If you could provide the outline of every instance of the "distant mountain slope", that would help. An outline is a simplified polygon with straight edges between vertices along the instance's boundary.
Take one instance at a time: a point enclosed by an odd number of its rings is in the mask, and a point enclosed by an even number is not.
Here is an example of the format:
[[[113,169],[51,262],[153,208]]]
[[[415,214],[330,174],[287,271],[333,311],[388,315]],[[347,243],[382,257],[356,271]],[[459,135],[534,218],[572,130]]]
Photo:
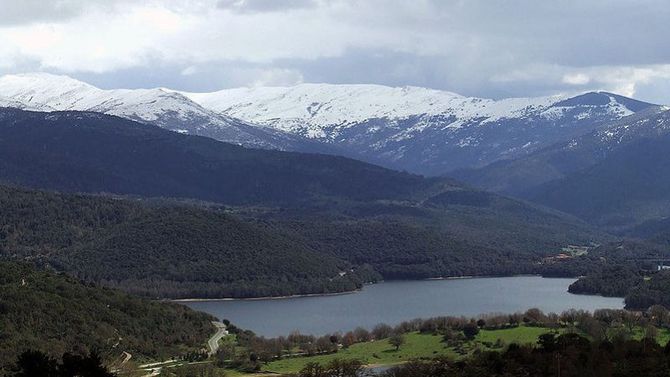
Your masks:
[[[268,128],[261,127],[205,109],[179,93],[159,88],[153,89],[129,89],[103,90],[69,77],[42,73],[8,75],[0,77],[0,95],[24,105],[19,107],[32,106],[28,109],[49,111],[58,110],[70,110],[99,112],[155,125],[184,134],[201,135],[237,144],[256,147],[276,149],[302,149],[306,150],[319,149],[317,145],[288,134]],[[11,103],[3,105],[0,99],[0,106],[17,107]]]
[[[605,92],[589,93],[570,98],[563,96],[493,100],[461,96],[454,93],[415,87],[394,88],[376,85],[351,85],[305,84],[292,87],[266,87],[233,89],[210,93],[186,93],[164,88],[103,90],[66,76],[34,73],[0,76],[0,95],[21,104],[7,106],[40,110],[69,110],[101,112],[159,126],[177,132],[208,137],[250,147],[343,155],[393,168],[421,174],[440,175],[459,169],[482,167],[495,161],[520,157],[550,145],[588,132],[604,122],[609,122],[654,106],[650,104]]]
[[[65,276],[35,270],[27,265],[4,262],[0,262],[0,328],[2,332],[0,339],[0,376],[8,372],[18,355],[27,349],[40,350],[54,357],[61,357],[64,352],[89,352],[96,349],[107,362],[122,360],[122,352],[129,352],[135,360],[148,357],[157,359],[169,358],[202,349],[216,328],[209,322],[214,319],[207,314],[196,312],[182,305],[144,300],[113,290],[94,287]]]
[[[350,263],[316,252],[297,239],[258,227],[225,214],[186,206],[148,206],[128,201],[105,198],[55,194],[0,186],[0,257],[33,261],[86,280],[155,298],[272,296],[299,293],[319,293],[356,289],[361,283],[347,276],[340,277],[340,272],[349,271]]]
[[[253,271],[269,271],[266,278],[277,274],[292,283],[291,276],[304,276],[290,287],[293,291],[342,289],[356,284],[356,279],[336,286],[321,285],[324,277],[331,278],[347,268],[369,264],[387,277],[432,277],[445,275],[532,272],[537,259],[571,243],[583,244],[608,238],[575,218],[515,200],[472,189],[450,179],[429,178],[402,173],[342,157],[247,149],[209,139],[179,134],[116,117],[92,113],[70,112],[43,113],[8,109],[0,110],[0,180],[52,190],[189,198],[225,204],[228,211],[255,225],[236,225],[235,219],[218,219],[199,212],[156,210],[97,232],[96,242],[68,251],[69,258],[57,258],[63,269],[95,281],[125,279],[123,287],[130,290],[134,279],[148,278],[154,272],[157,279],[188,281],[191,271],[206,271],[192,276],[216,283],[221,276],[231,279],[239,274],[258,279],[252,283],[270,291],[281,284],[266,285]],[[250,236],[260,228],[267,230],[257,242],[268,242],[268,258],[257,257],[271,266],[220,262],[215,253],[258,255]],[[243,231],[242,243],[228,242],[225,235]],[[170,263],[184,258],[190,262],[175,266]],[[299,271],[310,271],[311,261],[317,264],[306,277]],[[159,289],[169,289],[170,283],[160,282]],[[148,287],[151,281],[143,280],[136,285]],[[271,267],[291,263],[277,271]],[[27,250],[39,250],[26,243]],[[66,224],[55,229],[71,229]],[[118,264],[124,268],[108,269]]]
[[[527,195],[530,199],[575,215],[595,223],[612,227],[636,225],[649,220],[661,219],[670,216],[670,134],[656,138],[643,138],[616,149],[605,158],[589,168],[569,175],[564,178],[548,183],[531,190]]]
[[[670,132],[670,111],[649,110],[600,128],[587,135],[545,149],[520,159],[495,163],[482,169],[458,172],[456,176],[480,187],[517,195],[579,216],[593,222],[614,227],[635,225],[650,220],[654,220],[670,215],[670,175],[667,170],[670,163],[668,152]]]
[[[520,157],[552,144],[588,132],[600,124],[618,119],[653,106],[649,104],[609,93],[590,93],[570,98],[562,97],[524,98],[496,100],[465,97],[453,93],[414,87],[394,88],[375,85],[348,85],[305,84],[292,87],[268,87],[233,89],[210,93],[182,93],[207,108],[228,115],[338,146],[348,155],[394,168],[431,175],[442,174],[460,168],[480,167],[498,160]]]
[[[332,197],[353,200],[366,200],[408,198],[422,189],[427,189],[436,182],[418,176],[393,171],[346,158],[323,155],[280,152],[248,149],[202,137],[188,136],[119,118],[95,113],[69,112],[43,113],[0,108],[0,179],[28,186],[66,191],[107,192],[148,196],[163,196],[195,198],[229,204],[293,204]]]

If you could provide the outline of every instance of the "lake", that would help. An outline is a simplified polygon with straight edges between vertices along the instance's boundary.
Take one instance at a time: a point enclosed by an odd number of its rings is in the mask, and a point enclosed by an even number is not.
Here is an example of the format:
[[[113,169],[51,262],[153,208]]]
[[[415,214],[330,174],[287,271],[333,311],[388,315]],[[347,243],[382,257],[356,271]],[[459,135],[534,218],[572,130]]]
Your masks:
[[[298,329],[301,333],[318,335],[338,331],[345,332],[360,326],[370,329],[379,323],[396,324],[405,320],[442,316],[475,316],[488,313],[512,313],[536,307],[546,312],[560,312],[572,308],[592,311],[599,308],[623,308],[623,299],[569,294],[566,289],[576,279],[546,278],[531,276],[514,277],[384,282],[366,286],[360,292],[338,295],[301,297],[274,299],[205,301],[183,303],[194,309],[206,312],[223,319],[228,319],[239,327],[252,330],[259,335],[270,337],[287,334]]]

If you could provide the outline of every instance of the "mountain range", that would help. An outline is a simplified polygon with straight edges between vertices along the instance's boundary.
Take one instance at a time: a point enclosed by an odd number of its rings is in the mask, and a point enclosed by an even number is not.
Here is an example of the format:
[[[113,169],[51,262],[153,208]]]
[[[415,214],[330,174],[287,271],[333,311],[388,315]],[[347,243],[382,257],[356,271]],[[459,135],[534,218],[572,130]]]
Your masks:
[[[150,295],[151,280],[143,280],[148,271],[135,271],[135,275],[111,274],[74,268],[84,258],[101,267],[118,263],[118,254],[134,248],[133,243],[115,232],[130,234],[137,228],[159,240],[166,229],[180,228],[202,239],[200,218],[222,226],[217,232],[244,241],[253,233],[264,234],[267,260],[314,260],[322,267],[276,291],[266,290],[275,271],[241,283],[244,288],[215,291],[238,296],[349,289],[368,278],[414,278],[475,274],[543,273],[536,260],[572,243],[584,245],[612,240],[604,231],[646,235],[662,231],[670,215],[669,109],[605,92],[529,99],[485,100],[421,88],[392,88],[379,86],[307,84],[289,88],[234,89],[210,93],[181,93],[166,89],[102,90],[63,76],[29,74],[0,77],[0,137],[0,182],[40,189],[137,199],[145,205],[196,207],[198,216],[174,211],[174,224],[157,221],[165,215],[149,212],[104,232],[113,243],[97,241],[86,246],[95,253],[68,254],[68,258],[46,258],[47,262],[86,279]],[[152,269],[156,281],[170,281],[170,293],[155,291],[155,295],[215,292],[191,278],[190,271],[169,271]],[[216,261],[201,261],[224,252],[236,266],[243,266],[245,245],[215,251],[216,237],[191,251],[208,271],[216,271]],[[168,259],[185,257],[171,249],[145,255],[159,258],[152,263],[137,258],[135,264],[159,266]],[[324,283],[346,268],[361,271],[334,286]],[[424,177],[415,173],[447,172],[467,185],[443,175]],[[286,242],[296,245],[289,256],[278,252]],[[209,217],[211,210],[233,216],[226,220]],[[231,134],[211,133],[207,130],[225,130]],[[44,254],[23,256],[43,260]],[[111,255],[107,263],[95,258]],[[4,255],[21,255],[15,249]],[[412,171],[402,173],[387,166]],[[126,245],[125,251],[112,246]]]
[[[528,199],[576,215],[593,223],[615,230],[639,225],[645,222],[660,220],[670,216],[670,156],[667,152],[670,147],[670,111],[659,108],[653,108],[601,127],[587,134],[551,146],[516,160],[500,161],[483,168],[454,172],[455,176],[482,188]]]
[[[353,289],[369,278],[420,278],[462,275],[543,273],[536,261],[571,243],[582,244],[607,241],[609,237],[575,218],[542,207],[471,188],[448,178],[430,178],[399,172],[343,157],[246,148],[199,136],[185,135],[110,115],[90,112],[38,112],[0,108],[0,181],[41,189],[104,195],[81,198],[7,188],[0,225],[0,256],[33,260],[90,281],[154,297],[276,295]],[[345,271],[344,279],[332,279]]]
[[[606,92],[588,93],[574,97],[560,96],[495,100],[462,96],[454,93],[415,87],[396,88],[374,85],[303,84],[291,87],[264,87],[231,89],[208,93],[179,92],[166,88],[103,90],[65,76],[37,73],[0,77],[0,96],[32,110],[71,110],[100,112],[160,126],[181,133],[206,136],[219,140],[251,147],[345,155],[391,168],[420,174],[441,175],[458,169],[482,167],[496,161],[519,158],[550,145],[587,133],[599,126],[657,106]]]
[[[66,110],[99,112],[159,126],[180,133],[205,136],[236,144],[260,148],[279,149],[297,149],[309,151],[317,149],[313,143],[267,127],[262,127],[206,109],[178,93],[161,88],[149,89],[127,89],[103,90],[83,82],[64,76],[41,73],[8,75],[0,77],[0,106],[19,108],[41,111],[62,111]]]

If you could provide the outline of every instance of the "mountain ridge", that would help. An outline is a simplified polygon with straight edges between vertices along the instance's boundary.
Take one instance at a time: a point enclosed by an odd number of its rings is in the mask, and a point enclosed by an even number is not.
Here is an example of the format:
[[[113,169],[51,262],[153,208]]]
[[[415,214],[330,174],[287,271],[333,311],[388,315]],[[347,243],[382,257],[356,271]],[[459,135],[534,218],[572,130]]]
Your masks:
[[[32,110],[47,111],[88,111],[104,113],[158,126],[181,133],[206,136],[237,144],[261,148],[280,149],[308,149],[317,147],[302,139],[279,131],[255,125],[206,109],[179,93],[161,88],[143,89],[117,89],[105,90],[67,76],[42,73],[7,75],[0,77],[0,96],[16,101]]]
[[[497,162],[483,168],[456,172],[454,176],[478,187],[534,201],[578,216],[588,221],[614,229],[631,227],[660,220],[670,215],[667,204],[670,198],[665,198],[660,188],[667,186],[668,175],[664,168],[670,161],[664,151],[670,139],[670,110],[658,108],[647,110],[596,129],[589,133],[562,143],[558,143],[529,155],[515,160]]]
[[[210,93],[191,93],[164,88],[103,90],[68,77],[40,73],[0,76],[0,95],[35,107],[40,106],[53,110],[78,110],[102,112],[160,126],[177,132],[211,137],[218,140],[252,147],[342,155],[395,169],[426,175],[441,175],[458,169],[482,167],[496,161],[524,156],[549,145],[589,132],[601,124],[622,118],[655,105],[604,92],[593,92],[571,97],[566,95],[532,98],[515,98],[496,100],[462,96],[456,93],[417,87],[389,87],[378,85],[301,84],[293,87],[264,87],[228,89]]]
[[[461,96],[454,93],[415,87],[389,87],[374,85],[301,84],[293,87],[266,87],[229,89],[211,93],[182,93],[204,106],[218,112],[338,146],[345,150],[348,156],[372,162],[396,169],[431,175],[441,175],[460,168],[481,167],[498,160],[516,158],[557,142],[588,132],[601,124],[622,118],[656,105],[646,103],[606,92],[591,92],[572,97],[566,95],[534,98],[515,98],[496,100]]]

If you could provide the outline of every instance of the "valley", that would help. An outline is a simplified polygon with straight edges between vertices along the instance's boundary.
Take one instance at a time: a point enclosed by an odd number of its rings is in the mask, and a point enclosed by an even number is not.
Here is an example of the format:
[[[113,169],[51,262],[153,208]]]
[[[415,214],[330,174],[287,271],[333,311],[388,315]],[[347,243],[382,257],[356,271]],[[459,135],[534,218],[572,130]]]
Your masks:
[[[501,352],[505,343],[533,344],[541,334],[573,332],[566,324],[531,326],[510,322],[498,328],[482,329],[475,339],[448,343],[442,330],[429,334],[412,327],[380,335],[371,343],[319,342],[324,334],[340,334],[387,322],[390,328],[407,325],[412,318],[440,316],[492,316],[485,313],[521,313],[535,306],[550,314],[627,308],[641,310],[668,303],[666,273],[653,271],[653,261],[667,258],[667,226],[662,204],[666,110],[613,97],[627,108],[614,123],[595,123],[581,136],[478,169],[458,170],[453,175],[483,188],[477,188],[448,177],[425,176],[398,171],[341,156],[251,148],[166,129],[163,125],[119,113],[121,117],[88,111],[57,111],[34,104],[0,108],[0,256],[8,266],[23,262],[21,275],[38,274],[66,274],[70,284],[86,286],[88,296],[99,290],[138,301],[136,305],[169,305],[151,300],[182,299],[177,307],[196,309],[181,317],[190,322],[173,347],[152,343],[139,347],[119,334],[118,346],[85,331],[82,336],[89,348],[103,351],[101,361],[123,373],[250,373],[298,373],[316,362],[324,364],[351,363],[383,368],[442,356],[468,360],[481,350]],[[54,329],[43,321],[52,314],[36,312],[38,326],[16,327],[18,318],[27,317],[27,307],[4,306],[11,319],[8,343],[2,349],[27,347],[45,350],[56,359],[80,340],[65,338],[59,343],[42,342],[31,331],[46,334]],[[267,337],[287,336],[298,329],[313,345],[298,344],[266,354]],[[565,99],[561,106],[602,106],[602,94]],[[82,326],[101,326],[100,334],[123,332],[116,318],[103,318]],[[646,180],[659,189],[634,198],[636,218],[626,213],[627,201]],[[615,187],[614,179],[632,183],[619,195],[604,195],[598,187]],[[532,172],[556,171],[556,160],[563,164],[562,176],[532,176]],[[404,333],[404,347],[389,349],[393,333]],[[63,296],[41,296],[47,305],[62,305]],[[658,207],[656,212],[643,212],[642,199]],[[643,159],[653,177],[636,167]],[[628,336],[640,338],[645,322]],[[213,326],[217,319],[225,322],[225,332]],[[64,286],[56,279],[42,290]],[[487,179],[508,186],[486,187]],[[17,351],[3,361],[9,369]],[[617,143],[604,146],[598,143],[616,139]],[[20,300],[14,296],[6,296],[2,302]],[[517,168],[538,163],[538,169]],[[197,337],[192,322],[200,323]],[[586,327],[580,333],[592,339]],[[574,134],[561,131],[562,139]]]
[[[670,52],[670,7],[661,0],[576,1],[386,0],[51,0],[0,0],[0,377],[670,377]]]

